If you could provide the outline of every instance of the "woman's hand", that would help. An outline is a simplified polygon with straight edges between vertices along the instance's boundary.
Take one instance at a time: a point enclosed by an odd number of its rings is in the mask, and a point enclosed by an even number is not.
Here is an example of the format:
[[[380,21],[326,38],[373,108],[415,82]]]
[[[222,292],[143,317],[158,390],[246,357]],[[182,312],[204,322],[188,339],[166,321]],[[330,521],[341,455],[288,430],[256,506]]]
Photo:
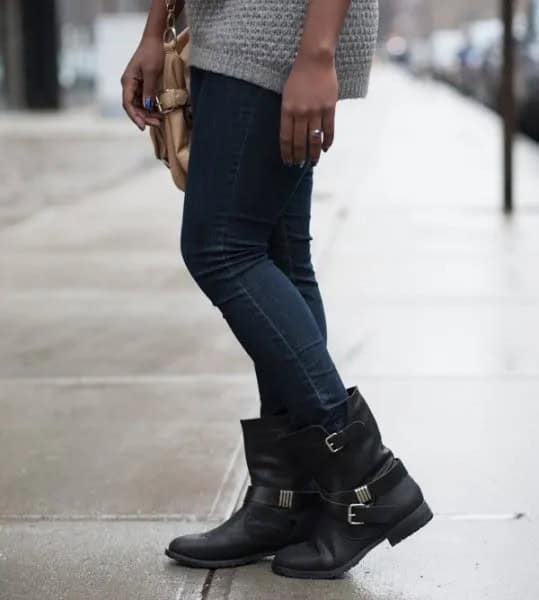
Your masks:
[[[159,126],[161,121],[158,113],[153,112],[154,104],[154,98],[157,92],[157,84],[159,76],[162,72],[164,59],[163,44],[161,38],[148,36],[143,38],[138,48],[129,62],[121,79],[123,91],[123,106],[128,115],[142,132],[146,126]]]
[[[322,149],[326,152],[333,143],[334,133],[335,109],[338,97],[338,83],[333,54],[315,56],[303,55],[299,53],[283,91],[280,140],[282,158],[286,165],[301,164],[309,160],[314,164],[318,162]],[[318,129],[322,134],[314,134]]]

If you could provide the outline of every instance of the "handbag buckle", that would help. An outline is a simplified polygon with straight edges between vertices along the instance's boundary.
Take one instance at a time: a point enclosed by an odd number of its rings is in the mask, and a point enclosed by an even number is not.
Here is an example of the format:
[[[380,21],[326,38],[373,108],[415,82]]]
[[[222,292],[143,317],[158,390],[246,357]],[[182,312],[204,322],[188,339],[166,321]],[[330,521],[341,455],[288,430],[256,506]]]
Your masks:
[[[166,115],[177,110],[182,109],[184,113],[184,118],[189,126],[192,122],[191,109],[187,91],[174,89],[164,89],[159,94],[154,97],[154,104],[160,114]]]
[[[157,94],[154,98],[154,105],[157,109],[157,111],[161,114],[168,114],[166,113],[171,111],[165,111],[161,103],[158,95]]]

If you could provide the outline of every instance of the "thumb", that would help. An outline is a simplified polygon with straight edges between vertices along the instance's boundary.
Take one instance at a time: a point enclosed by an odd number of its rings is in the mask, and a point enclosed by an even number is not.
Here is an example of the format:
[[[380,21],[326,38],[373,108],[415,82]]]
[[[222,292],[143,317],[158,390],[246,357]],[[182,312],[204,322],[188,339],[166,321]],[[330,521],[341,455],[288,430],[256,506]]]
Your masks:
[[[143,71],[143,105],[145,109],[150,111],[153,110],[155,104],[155,100],[158,90],[158,85],[159,73],[156,69],[153,68]]]

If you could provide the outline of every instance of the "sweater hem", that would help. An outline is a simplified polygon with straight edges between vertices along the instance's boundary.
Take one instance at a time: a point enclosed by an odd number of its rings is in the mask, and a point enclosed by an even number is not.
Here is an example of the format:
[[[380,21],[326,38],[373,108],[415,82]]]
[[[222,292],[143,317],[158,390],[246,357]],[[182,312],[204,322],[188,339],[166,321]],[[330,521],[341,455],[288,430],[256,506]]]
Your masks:
[[[247,62],[244,58],[235,56],[221,49],[216,50],[195,45],[191,41],[189,60],[190,65],[198,68],[247,81],[281,95],[289,74],[276,71],[266,66]],[[339,78],[339,100],[358,98],[366,97],[368,90],[368,78],[352,77]]]

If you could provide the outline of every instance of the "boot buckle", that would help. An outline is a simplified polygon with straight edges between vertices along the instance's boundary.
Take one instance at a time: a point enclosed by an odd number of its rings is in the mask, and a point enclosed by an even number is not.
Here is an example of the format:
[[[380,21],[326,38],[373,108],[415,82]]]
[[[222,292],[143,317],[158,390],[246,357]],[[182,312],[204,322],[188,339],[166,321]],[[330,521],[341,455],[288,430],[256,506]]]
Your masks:
[[[336,453],[340,451],[344,447],[343,445],[339,446],[336,445],[335,439],[338,435],[338,433],[333,433],[325,438],[325,442],[327,446],[332,453]]]
[[[356,520],[357,516],[355,512],[356,509],[366,508],[366,505],[362,503],[357,503],[355,504],[350,504],[348,507],[348,524],[355,526],[365,525],[365,523],[361,521]]]
[[[366,505],[367,504],[373,501],[373,498],[368,486],[364,485],[354,490],[357,497],[360,502]]]

